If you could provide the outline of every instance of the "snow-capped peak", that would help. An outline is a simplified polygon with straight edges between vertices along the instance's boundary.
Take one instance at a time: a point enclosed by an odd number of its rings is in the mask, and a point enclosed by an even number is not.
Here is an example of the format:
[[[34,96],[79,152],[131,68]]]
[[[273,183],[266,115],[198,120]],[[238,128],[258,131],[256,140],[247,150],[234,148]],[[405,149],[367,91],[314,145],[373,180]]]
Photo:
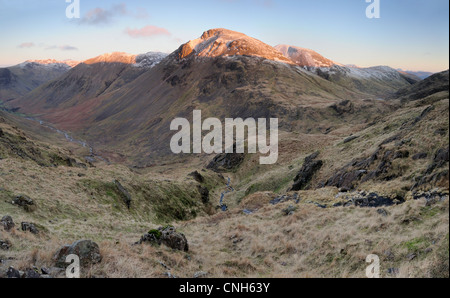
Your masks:
[[[296,64],[303,67],[330,67],[334,65],[342,65],[339,63],[337,63],[324,57],[313,50],[304,48],[286,45],[278,45],[274,47],[279,51],[286,57],[292,60]]]
[[[114,53],[109,53],[101,55],[97,57],[85,61],[82,63],[90,65],[100,63],[120,63],[132,65],[134,67],[148,68],[152,68],[164,59],[168,54],[157,52],[150,52],[143,54],[138,55],[125,53],[121,52],[112,52]]]
[[[69,69],[74,67],[80,63],[80,62],[72,60],[68,60],[60,61],[53,59],[47,59],[43,60],[28,60],[18,65],[20,68],[39,66],[37,67],[54,68],[65,68]]]
[[[135,59],[135,63],[133,65],[134,67],[151,68],[158,64],[160,62],[165,58],[169,55],[168,54],[159,52],[148,52],[148,53],[137,55]]]
[[[241,33],[225,29],[213,29],[203,33],[203,35],[198,39],[192,40],[184,44],[178,49],[177,54],[179,59],[182,59],[192,55],[200,57],[217,57],[221,56],[225,57],[238,56],[249,56],[260,57],[289,64],[294,64],[291,60],[285,57],[278,51],[272,47],[256,39]]]

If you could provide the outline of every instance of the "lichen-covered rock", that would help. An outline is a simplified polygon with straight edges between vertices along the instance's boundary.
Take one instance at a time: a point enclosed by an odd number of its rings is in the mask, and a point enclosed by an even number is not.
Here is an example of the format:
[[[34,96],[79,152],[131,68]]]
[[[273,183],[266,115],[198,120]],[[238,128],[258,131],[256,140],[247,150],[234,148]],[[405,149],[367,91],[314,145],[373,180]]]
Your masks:
[[[20,196],[17,196],[13,199],[12,204],[15,205],[22,207],[25,211],[30,212],[32,212],[36,210],[36,205],[34,201],[30,198],[28,196],[22,195],[18,195]]]
[[[67,266],[66,259],[67,256],[72,254],[77,255],[80,259],[80,265],[85,266],[100,263],[102,258],[98,244],[90,240],[79,240],[70,245],[66,245],[60,248],[53,258],[55,262],[57,267],[63,268]]]
[[[163,244],[170,248],[178,250],[187,252],[189,249],[188,242],[184,234],[176,232],[176,228],[172,226],[167,226],[165,227],[161,227],[156,230],[152,230],[142,236],[139,242],[135,243],[137,244],[148,243],[154,245],[159,245]]]

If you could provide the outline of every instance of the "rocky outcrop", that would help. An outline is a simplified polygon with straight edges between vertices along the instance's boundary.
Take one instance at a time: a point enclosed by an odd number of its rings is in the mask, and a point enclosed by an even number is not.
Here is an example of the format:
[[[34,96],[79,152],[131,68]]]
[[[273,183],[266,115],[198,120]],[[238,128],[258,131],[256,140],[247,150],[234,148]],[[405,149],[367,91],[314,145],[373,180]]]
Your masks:
[[[101,262],[102,258],[98,244],[90,240],[79,240],[70,245],[65,245],[59,249],[56,253],[53,258],[57,267],[64,268],[68,265],[66,262],[66,257],[72,254],[77,255],[80,259],[80,265],[85,266],[96,264]]]
[[[148,243],[152,245],[159,245],[163,244],[168,247],[173,249],[182,251],[186,252],[189,251],[189,247],[188,242],[184,234],[177,232],[175,227],[171,226],[167,226],[165,227],[159,227],[158,229],[152,230],[142,236],[139,242],[135,243],[138,244]]]
[[[210,193],[208,188],[200,185],[198,185],[198,190],[201,196],[202,203],[205,204],[209,203],[209,197]]]
[[[323,161],[315,159],[319,156],[319,152],[317,152],[305,158],[305,160],[303,166],[297,175],[294,179],[294,184],[291,189],[293,191],[297,191],[302,190],[306,188],[316,172],[320,170],[323,165]]]
[[[225,172],[229,172],[237,168],[241,165],[245,158],[245,154],[231,153],[224,153],[218,155],[208,164],[207,169],[209,169],[213,171],[218,173]],[[233,152],[236,152],[235,147],[234,148]]]
[[[197,171],[195,171],[191,173],[190,172],[189,176],[193,177],[195,181],[200,182],[198,183],[203,183],[204,181],[204,177]]]
[[[117,188],[119,192],[119,193],[124,201],[124,202],[127,206],[128,209],[130,209],[132,200],[132,196],[130,194],[122,185],[118,180],[114,180],[114,183]]]
[[[341,199],[341,202],[335,203],[332,207],[345,207],[354,206],[364,208],[378,208],[388,206],[398,205],[404,203],[405,199],[399,196],[391,197],[380,195],[374,192],[358,191],[360,192],[342,193],[339,194],[335,197]]]

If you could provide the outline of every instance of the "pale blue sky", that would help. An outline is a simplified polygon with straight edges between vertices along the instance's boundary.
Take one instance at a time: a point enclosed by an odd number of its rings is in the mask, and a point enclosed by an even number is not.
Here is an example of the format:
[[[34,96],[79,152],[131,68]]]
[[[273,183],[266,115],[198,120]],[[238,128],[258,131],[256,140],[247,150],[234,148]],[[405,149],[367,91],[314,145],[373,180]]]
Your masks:
[[[66,18],[65,10],[68,5],[64,0],[0,0],[0,66],[16,64],[29,59],[42,59],[46,58],[84,60],[107,52],[120,51],[136,54],[152,51],[171,52],[188,40],[198,38],[205,30],[213,28],[226,28],[242,32],[273,46],[280,44],[288,44],[312,49],[337,62],[362,66],[386,65],[410,70],[441,71],[449,68],[449,0],[381,0],[381,19],[367,19],[365,12],[368,5],[364,0],[205,0],[182,1],[178,0],[164,1],[142,0],[123,1],[107,0],[80,0],[82,17],[79,21]]]

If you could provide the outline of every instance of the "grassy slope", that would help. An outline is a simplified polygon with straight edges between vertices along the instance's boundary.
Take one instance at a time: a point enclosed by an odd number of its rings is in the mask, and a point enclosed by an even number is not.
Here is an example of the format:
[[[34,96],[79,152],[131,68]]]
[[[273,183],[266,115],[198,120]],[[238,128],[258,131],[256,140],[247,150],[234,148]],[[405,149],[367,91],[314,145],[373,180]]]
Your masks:
[[[212,215],[220,194],[225,189],[225,180],[212,172],[202,172],[211,191],[211,205],[204,206],[196,189],[197,183],[186,175],[205,164],[207,159],[200,157],[186,160],[183,167],[176,165],[156,166],[148,169],[132,170],[124,166],[100,163],[94,168],[55,167],[41,166],[32,159],[20,157],[3,144],[0,165],[0,216],[10,214],[18,225],[23,221],[35,222],[43,232],[38,236],[16,230],[10,233],[0,230],[0,239],[8,239],[14,245],[10,251],[0,251],[0,259],[12,258],[4,266],[13,265],[21,270],[34,265],[51,267],[51,257],[60,245],[86,238],[99,242],[104,261],[83,274],[112,277],[162,277],[167,270],[158,263],[163,262],[172,269],[171,273],[183,277],[192,277],[196,271],[205,271],[216,277],[364,277],[367,255],[373,253],[380,255],[383,276],[388,278],[387,269],[398,268],[400,277],[425,277],[448,276],[448,200],[429,207],[422,201],[408,200],[404,205],[385,208],[389,216],[383,217],[374,209],[345,208],[321,209],[307,202],[333,203],[338,190],[332,187],[298,192],[303,199],[294,215],[285,218],[280,211],[290,203],[272,206],[267,203],[277,193],[284,193],[307,155],[319,149],[325,166],[313,179],[312,185],[317,185],[353,159],[370,156],[380,143],[390,136],[403,132],[402,138],[409,141],[402,145],[413,154],[421,152],[430,153],[427,160],[416,161],[401,159],[394,162],[394,169],[401,169],[401,175],[392,181],[372,180],[357,186],[361,189],[393,194],[412,186],[415,175],[428,167],[434,151],[448,145],[448,129],[446,136],[435,134],[436,130],[448,127],[448,93],[434,95],[421,101],[412,102],[390,115],[379,118],[376,125],[335,123],[336,128],[330,134],[282,132],[279,163],[274,167],[259,166],[256,156],[247,156],[244,164],[235,173],[229,173],[235,192],[226,196],[226,202],[231,208],[230,212]],[[187,236],[191,249],[189,253],[175,252],[163,247],[131,246],[145,232],[157,224],[173,223]],[[17,141],[28,150],[57,153],[70,156],[72,151],[30,140],[40,137],[28,131],[25,136],[30,143]],[[37,202],[37,210],[30,214],[8,202],[17,194],[26,194]],[[128,210],[111,182],[118,178],[133,196],[132,209]],[[7,138],[9,143],[20,139],[21,131],[12,127],[8,119],[0,125],[2,130],[12,136]],[[431,104],[435,107],[424,119],[413,126],[409,125]],[[357,134],[361,138],[346,144],[342,140],[351,134]],[[249,217],[241,212],[245,208],[256,208],[260,209]],[[367,110],[357,109],[352,117],[363,118]],[[394,149],[395,144],[389,143],[383,150]],[[416,254],[416,258],[408,262],[407,255]],[[45,162],[50,154],[43,154]]]

